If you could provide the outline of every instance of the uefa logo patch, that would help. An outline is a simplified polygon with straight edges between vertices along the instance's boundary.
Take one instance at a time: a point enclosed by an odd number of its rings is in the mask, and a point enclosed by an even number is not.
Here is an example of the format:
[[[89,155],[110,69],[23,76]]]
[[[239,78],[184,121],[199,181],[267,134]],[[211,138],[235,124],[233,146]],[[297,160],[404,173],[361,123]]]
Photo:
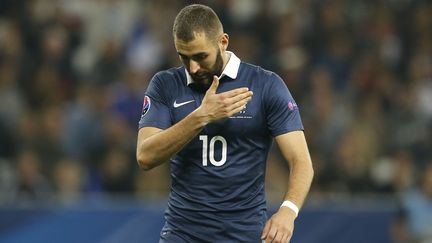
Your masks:
[[[151,104],[151,102],[150,97],[146,96],[145,95],[143,102],[142,113],[142,117],[149,111]]]
[[[298,108],[296,103],[294,101],[289,101],[288,104],[289,111],[290,109],[291,111]]]

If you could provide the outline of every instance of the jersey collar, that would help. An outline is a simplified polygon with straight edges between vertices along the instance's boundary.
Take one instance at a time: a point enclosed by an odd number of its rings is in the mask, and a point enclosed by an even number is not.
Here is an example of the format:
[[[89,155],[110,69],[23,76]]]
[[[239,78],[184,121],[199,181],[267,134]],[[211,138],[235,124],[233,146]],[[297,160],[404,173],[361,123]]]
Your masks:
[[[233,52],[227,51],[226,51],[230,56],[228,62],[219,78],[220,79],[225,76],[227,76],[231,78],[232,79],[236,79],[239,69],[241,61]],[[187,85],[193,84],[194,82],[192,78],[188,72],[186,68],[185,70],[187,81]]]

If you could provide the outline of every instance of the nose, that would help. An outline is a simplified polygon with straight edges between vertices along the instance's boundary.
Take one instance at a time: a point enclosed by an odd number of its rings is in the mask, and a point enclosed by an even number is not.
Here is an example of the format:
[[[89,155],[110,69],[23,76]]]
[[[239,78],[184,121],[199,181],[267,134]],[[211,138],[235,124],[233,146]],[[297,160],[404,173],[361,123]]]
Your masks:
[[[189,66],[190,70],[191,73],[193,74],[197,72],[200,68],[200,67],[199,63],[193,60],[190,60]]]

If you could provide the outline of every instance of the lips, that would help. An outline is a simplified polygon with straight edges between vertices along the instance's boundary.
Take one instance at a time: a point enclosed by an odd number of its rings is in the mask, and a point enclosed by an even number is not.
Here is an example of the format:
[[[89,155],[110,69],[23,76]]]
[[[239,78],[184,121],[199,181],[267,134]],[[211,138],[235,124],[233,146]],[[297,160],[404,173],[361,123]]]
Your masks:
[[[207,77],[209,73],[208,72],[204,72],[200,71],[202,72],[197,72],[194,74],[192,75],[198,78],[202,78]]]
[[[205,74],[203,75],[191,75],[194,80],[208,80],[209,78],[209,76]]]

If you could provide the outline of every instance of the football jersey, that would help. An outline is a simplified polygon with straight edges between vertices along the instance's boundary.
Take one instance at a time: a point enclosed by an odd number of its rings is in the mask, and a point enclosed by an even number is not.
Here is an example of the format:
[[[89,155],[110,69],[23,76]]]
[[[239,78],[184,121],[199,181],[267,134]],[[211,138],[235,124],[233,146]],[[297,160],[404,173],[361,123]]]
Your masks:
[[[267,156],[274,137],[292,131],[303,129],[298,108],[283,80],[277,75],[260,67],[243,62],[230,51],[230,58],[220,78],[220,82],[216,92],[219,93],[242,87],[248,87],[253,93],[252,99],[242,111],[228,118],[206,125],[199,134],[170,159],[171,189],[165,214],[166,222],[161,234],[168,234],[172,231],[181,233],[186,242],[260,242],[260,235],[266,221],[265,176]],[[184,67],[177,67],[157,73],[152,79],[146,91],[139,127],[152,127],[167,129],[181,120],[200,106],[206,92],[195,88],[193,81]]]

